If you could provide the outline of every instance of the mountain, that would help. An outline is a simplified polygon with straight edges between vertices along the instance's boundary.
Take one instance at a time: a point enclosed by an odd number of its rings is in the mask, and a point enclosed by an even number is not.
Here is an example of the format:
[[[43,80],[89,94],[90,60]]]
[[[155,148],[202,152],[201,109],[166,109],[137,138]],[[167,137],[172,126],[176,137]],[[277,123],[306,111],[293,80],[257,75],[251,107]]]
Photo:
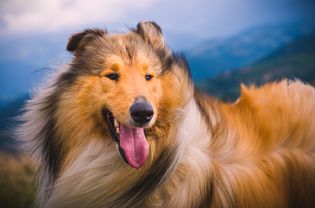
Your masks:
[[[262,59],[247,67],[243,67],[238,70],[227,71],[211,78],[207,79],[200,83],[199,88],[203,91],[220,98],[224,100],[234,100],[239,96],[240,90],[240,83],[245,83],[246,85],[253,84],[260,85],[267,82],[279,80],[286,78],[291,79],[299,79],[305,82],[315,85],[315,32],[309,35],[301,37],[276,51]]]
[[[9,101],[2,101],[0,107],[0,152],[2,151],[11,152],[15,152],[17,143],[14,139],[13,129],[15,128],[18,123],[15,118],[21,113],[22,106],[23,106],[25,102],[29,97],[28,95],[22,95],[16,99]]]
[[[198,45],[198,46],[184,52],[189,62],[194,80],[198,82],[206,77],[210,77],[223,72],[228,71],[249,65],[273,52],[298,38],[311,33],[314,29],[314,25],[310,23],[298,23],[294,24],[268,25],[250,29],[230,38],[214,40],[212,39],[205,41]]]

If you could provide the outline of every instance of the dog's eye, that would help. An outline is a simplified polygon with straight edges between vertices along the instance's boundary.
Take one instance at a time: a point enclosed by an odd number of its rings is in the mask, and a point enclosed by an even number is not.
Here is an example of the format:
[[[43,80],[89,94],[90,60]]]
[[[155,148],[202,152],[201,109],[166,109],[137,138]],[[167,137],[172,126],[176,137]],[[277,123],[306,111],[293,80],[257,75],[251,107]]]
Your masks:
[[[117,81],[119,79],[119,75],[115,73],[113,73],[105,75],[106,77],[112,80]]]
[[[146,76],[145,74],[145,78],[148,82],[149,81],[153,78],[153,75],[151,75],[147,74]]]

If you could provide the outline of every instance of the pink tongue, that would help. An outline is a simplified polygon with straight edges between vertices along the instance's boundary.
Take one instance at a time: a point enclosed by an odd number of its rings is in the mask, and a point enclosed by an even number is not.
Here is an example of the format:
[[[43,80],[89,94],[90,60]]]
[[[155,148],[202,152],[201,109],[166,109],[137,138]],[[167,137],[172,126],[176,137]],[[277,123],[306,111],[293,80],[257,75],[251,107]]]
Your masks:
[[[124,152],[129,165],[132,167],[137,169],[143,166],[147,158],[148,154],[148,143],[144,134],[144,129],[142,128],[130,128],[126,126],[122,125],[119,126],[120,130],[120,145]]]

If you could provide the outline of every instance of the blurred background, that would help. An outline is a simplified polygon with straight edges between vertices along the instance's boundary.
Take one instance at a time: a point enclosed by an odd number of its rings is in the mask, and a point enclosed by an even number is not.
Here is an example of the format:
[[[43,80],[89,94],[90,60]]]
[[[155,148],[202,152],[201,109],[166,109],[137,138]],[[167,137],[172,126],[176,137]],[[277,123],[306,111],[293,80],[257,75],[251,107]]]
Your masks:
[[[157,22],[161,27],[170,47],[174,50],[184,53],[190,65],[194,81],[199,89],[211,95],[216,96],[225,101],[232,102],[239,96],[239,89],[240,83],[260,85],[264,83],[285,78],[296,79],[315,85],[315,2],[311,0],[158,0],[91,0],[87,1],[67,0],[1,0],[0,5],[0,207],[30,207],[34,196],[34,182],[33,178],[34,166],[30,161],[29,156],[17,150],[17,146],[11,130],[16,124],[12,118],[19,114],[21,107],[29,97],[31,89],[35,88],[40,84],[43,77],[53,68],[61,64],[69,62],[71,56],[65,49],[68,38],[71,34],[92,27],[106,28],[109,32],[125,32],[128,27],[135,27],[139,21],[148,20]]]

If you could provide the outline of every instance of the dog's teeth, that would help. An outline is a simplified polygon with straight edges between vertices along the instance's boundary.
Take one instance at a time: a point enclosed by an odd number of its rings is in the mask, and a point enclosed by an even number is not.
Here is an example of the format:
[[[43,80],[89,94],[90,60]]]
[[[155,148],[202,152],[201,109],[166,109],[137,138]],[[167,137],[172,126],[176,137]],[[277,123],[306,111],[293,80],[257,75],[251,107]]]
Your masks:
[[[118,121],[115,119],[114,120],[114,125],[116,129],[119,125]]]
[[[116,127],[116,133],[120,134],[118,133],[120,133],[119,128],[120,127]]]

